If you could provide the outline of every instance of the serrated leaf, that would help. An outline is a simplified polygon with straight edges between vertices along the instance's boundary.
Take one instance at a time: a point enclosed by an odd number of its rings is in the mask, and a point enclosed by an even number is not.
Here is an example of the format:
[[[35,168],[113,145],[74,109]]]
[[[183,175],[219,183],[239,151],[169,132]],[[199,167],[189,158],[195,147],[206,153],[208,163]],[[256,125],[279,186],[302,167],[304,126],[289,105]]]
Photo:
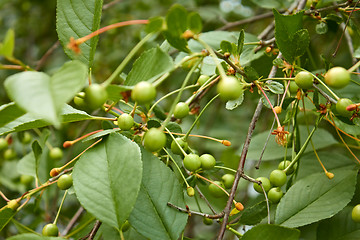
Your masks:
[[[32,115],[28,113],[20,117],[0,128],[0,136],[7,133],[16,132],[27,130],[35,128],[39,128],[50,125],[50,123],[44,121],[39,118]],[[93,119],[94,118],[86,113],[86,112],[78,110],[73,108],[69,105],[66,104],[63,108],[61,114],[62,122],[64,123],[80,121],[91,119]]]
[[[98,36],[94,37],[80,45],[81,54],[79,55],[75,53],[67,47],[71,37],[77,39],[85,36],[99,29],[101,18],[103,0],[57,0],[56,23],[56,28],[60,42],[62,43],[65,53],[72,59],[78,59],[90,67],[92,66],[95,51],[98,40]]]
[[[302,30],[298,30],[293,36],[291,40],[291,44],[293,47],[293,53],[292,53],[294,58],[301,56],[305,53],[308,48],[310,41],[310,37],[307,29],[300,29]]]
[[[273,9],[275,20],[275,34],[276,42],[278,46],[280,51],[288,62],[292,63],[296,56],[295,52],[298,48],[299,40],[294,37],[296,32],[302,28],[302,19],[305,11],[301,11],[293,15],[284,15],[280,14],[277,10]],[[301,33],[300,36],[304,33]]]
[[[3,56],[7,58],[13,58],[13,54],[15,42],[15,34],[13,29],[9,29],[6,34],[4,39],[2,43],[0,43],[0,56]]]
[[[284,86],[280,83],[275,81],[269,80],[267,82],[266,80],[266,85],[271,92],[275,94],[280,94],[284,93]]]
[[[239,34],[238,40],[237,43],[237,51],[236,49],[237,56],[240,56],[243,50],[245,37],[245,33],[243,29],[242,29]]]
[[[1,127],[12,121],[25,114],[26,112],[18,107],[14,102],[9,102],[11,103],[5,104],[0,106],[0,127]]]
[[[202,21],[200,15],[196,12],[192,12],[188,14],[187,19],[187,23],[188,29],[192,31],[195,34],[197,34],[201,32],[202,30]]]
[[[142,148],[142,157],[144,170],[141,187],[136,204],[129,218],[131,225],[142,235],[150,239],[165,239],[177,240],[181,234],[187,222],[187,214],[182,213],[166,205],[168,202],[181,207],[185,207],[182,188],[172,171],[167,167],[155,156]]]
[[[239,222],[244,225],[255,225],[261,222],[261,220],[265,218],[267,215],[267,210],[266,201],[262,201],[248,208],[245,208],[242,213],[241,218],[240,216]]]
[[[300,236],[300,231],[296,229],[293,229],[280,226],[271,224],[262,224],[264,225],[259,225],[254,227],[245,233],[241,239],[242,240],[275,240],[273,239],[280,240],[298,240]]]
[[[5,207],[1,209],[0,214],[0,231],[8,224],[15,215],[16,213],[17,212],[7,207]]]
[[[317,240],[358,240],[360,235],[360,224],[353,221],[351,217],[352,206],[348,206],[333,217],[320,222],[320,223],[317,229]]]
[[[277,206],[275,218],[275,223],[288,227],[299,227],[324,219],[331,217],[341,210],[350,202],[355,190],[357,171],[340,169],[333,171],[335,177],[330,180],[326,177],[324,173],[319,173],[313,174],[296,182],[286,193]]]
[[[158,47],[149,50],[143,53],[135,62],[132,69],[128,75],[124,84],[128,86],[132,86],[141,81],[147,81],[151,82],[163,74],[173,69],[174,65],[172,59],[168,54],[164,52]]]
[[[119,229],[128,217],[134,206],[140,187],[142,175],[142,169],[141,154],[138,145],[122,135],[113,132],[104,142],[97,145],[83,154],[74,167],[73,174],[74,187],[78,199],[84,208],[98,219],[112,227]]]
[[[243,91],[239,98],[235,100],[231,100],[226,102],[226,106],[225,106],[227,110],[233,110],[242,104],[242,103],[244,99],[244,93]]]
[[[48,237],[36,234],[30,233],[26,233],[24,234],[20,234],[6,239],[9,240],[42,240],[63,240],[67,238],[57,237]]]
[[[83,87],[86,81],[87,71],[85,65],[78,61],[71,61],[73,62],[68,62],[51,77],[44,73],[31,71],[18,73],[11,76],[6,79],[4,84],[8,94],[16,103],[20,107],[28,112],[57,126],[60,126],[59,113],[65,103],[71,100]]]

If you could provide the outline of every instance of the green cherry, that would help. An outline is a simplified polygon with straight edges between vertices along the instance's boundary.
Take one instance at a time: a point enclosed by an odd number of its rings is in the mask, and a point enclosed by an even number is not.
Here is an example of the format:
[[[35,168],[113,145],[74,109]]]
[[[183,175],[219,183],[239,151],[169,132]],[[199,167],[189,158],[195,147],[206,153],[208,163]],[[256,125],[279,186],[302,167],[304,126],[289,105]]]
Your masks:
[[[122,113],[118,118],[117,122],[120,129],[126,131],[130,130],[133,126],[134,124],[134,120],[132,116],[126,113]]]
[[[216,184],[211,183],[208,188],[211,195],[218,198],[224,196],[225,193],[217,186],[215,184],[219,185],[219,186],[223,187],[222,183],[218,181],[212,181]]]
[[[200,75],[197,81],[201,86],[205,84],[206,82],[210,77],[206,75]]]
[[[351,100],[347,98],[342,98],[338,100],[336,104],[336,110],[341,116],[346,117],[351,117],[353,113],[353,111],[347,111],[346,108],[348,106],[352,104],[353,104],[352,100]]]
[[[243,92],[243,87],[239,80],[237,80],[237,78],[233,76],[228,76],[220,80],[217,86],[217,91],[220,95],[220,98],[225,101],[230,100],[234,100],[240,97]]]
[[[65,174],[60,176],[57,182],[57,186],[62,190],[66,190],[70,188],[73,184],[73,180],[72,176],[68,174]]]
[[[171,146],[171,150],[174,154],[181,155],[183,154],[181,150],[176,143],[177,142],[182,148],[185,152],[188,150],[188,143],[183,140],[183,138],[176,138],[176,139],[172,141]]]
[[[268,193],[268,198],[271,202],[275,203],[278,203],[283,196],[283,194],[282,190],[278,187],[273,187],[275,188],[271,188]]]
[[[8,142],[9,141],[5,140],[5,138],[0,138],[0,151],[1,151],[7,148],[8,146]]]
[[[341,67],[334,67],[327,71],[327,72],[325,75],[325,83],[329,86],[333,88],[338,89],[343,88],[349,84],[350,80],[351,79],[350,74],[345,68]]]
[[[232,186],[234,182],[235,176],[232,174],[226,174],[222,176],[222,181],[226,189],[230,189]]]
[[[360,204],[356,205],[352,210],[352,220],[357,223],[360,223]]]
[[[58,236],[59,232],[58,228],[56,224],[49,224],[45,225],[42,231],[43,236]]]
[[[207,170],[211,169],[215,166],[216,162],[215,158],[212,155],[208,154],[204,154],[200,156],[201,166],[201,167],[203,170]]]
[[[278,166],[279,171],[280,170],[283,170],[287,168],[287,167],[292,163],[288,160],[284,161],[281,161]],[[293,165],[286,173],[286,175],[289,175],[293,173],[296,168],[293,167],[296,165]]]
[[[184,102],[180,102],[175,106],[174,113],[174,117],[180,119],[181,119],[189,115],[189,111],[190,111],[188,104]]]
[[[166,136],[164,132],[159,129],[155,128],[151,128],[145,133],[144,140],[144,144],[145,148],[152,152],[155,152],[160,150],[165,146],[166,142]]]
[[[271,171],[270,175],[269,180],[270,178],[270,183],[275,186],[280,187],[284,185],[286,183],[287,179],[285,172],[281,170],[278,169]]]
[[[308,89],[312,88],[313,81],[313,77],[309,72],[305,71],[300,71],[295,77],[295,82],[299,88],[304,89]]]
[[[151,102],[155,99],[156,95],[156,90],[154,86],[150,83],[145,81],[140,81],[142,82],[137,83],[133,89],[131,93],[131,98],[136,102],[139,104],[146,104]]]
[[[94,84],[89,85],[85,90],[85,101],[90,108],[93,109],[97,109],[101,107],[104,104],[108,97],[107,91],[106,90],[102,85],[93,83]]]
[[[258,177],[260,178],[256,178],[256,180],[261,182],[263,187],[266,193],[267,192],[270,190],[271,186],[270,180],[268,178],[264,177]],[[263,191],[260,185],[256,183],[253,183],[253,186],[254,190],[258,192],[259,193],[263,193]]]
[[[194,171],[198,170],[201,166],[201,162],[200,157],[196,154],[189,154],[185,156],[183,162],[185,168],[190,171]]]
[[[4,159],[7,160],[11,160],[15,159],[17,155],[14,149],[10,148],[9,148],[5,150],[3,154]]]
[[[53,160],[58,160],[62,159],[63,155],[63,151],[59,148],[57,147],[55,147],[51,149],[49,153],[49,157]]]

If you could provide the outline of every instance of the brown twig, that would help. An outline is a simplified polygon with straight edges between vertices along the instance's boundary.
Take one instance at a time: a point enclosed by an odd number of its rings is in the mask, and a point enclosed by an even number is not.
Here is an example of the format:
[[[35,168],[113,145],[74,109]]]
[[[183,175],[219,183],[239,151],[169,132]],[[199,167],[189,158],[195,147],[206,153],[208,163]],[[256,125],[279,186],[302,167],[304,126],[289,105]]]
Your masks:
[[[38,71],[41,69],[49,57],[60,45],[60,44],[59,40],[55,42],[46,52],[41,58],[38,62],[36,67],[35,70]]]
[[[94,238],[102,223],[103,222],[101,222],[98,220],[97,220],[94,225],[94,226],[90,232],[90,233],[85,236],[82,238],[80,239],[83,240],[90,240],[94,239]]]
[[[80,217],[84,211],[84,208],[82,207],[80,207],[69,222],[65,229],[62,233],[63,236],[67,235],[72,228],[73,228],[77,221]]]
[[[262,14],[249,18],[245,19],[244,19],[237,21],[228,23],[222,27],[217,30],[227,30],[234,27],[245,24],[253,22],[266,18],[273,17],[273,13],[271,12],[267,12]],[[283,12],[282,10],[281,12]]]
[[[196,187],[195,185],[195,188],[199,195],[201,199],[203,199],[205,201],[209,208],[213,213],[215,215],[217,214],[215,210],[207,199],[203,194],[197,185]]]
[[[106,10],[116,4],[122,1],[123,0],[115,0],[113,1],[108,3],[102,6],[104,7],[101,9]]]
[[[169,202],[167,204],[168,206],[173,208],[181,212],[188,213],[190,215],[192,214],[202,216],[211,219],[219,219],[223,217],[224,213],[225,212],[223,212],[219,214],[211,215],[213,214],[207,214],[199,212],[193,211],[186,209],[181,208]]]

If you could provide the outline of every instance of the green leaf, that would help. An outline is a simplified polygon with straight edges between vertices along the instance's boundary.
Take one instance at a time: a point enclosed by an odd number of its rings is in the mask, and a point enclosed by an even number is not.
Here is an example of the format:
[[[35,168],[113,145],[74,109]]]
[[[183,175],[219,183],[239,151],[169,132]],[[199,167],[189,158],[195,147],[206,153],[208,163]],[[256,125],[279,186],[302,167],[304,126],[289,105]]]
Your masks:
[[[293,15],[281,15],[277,10],[273,9],[275,20],[275,34],[276,42],[278,46],[280,51],[288,62],[292,63],[297,56],[300,56],[301,51],[305,51],[308,45],[309,40],[307,30],[302,31],[298,32],[302,27],[302,19],[304,14],[304,10]],[[306,46],[306,48],[302,49],[303,46]]]
[[[3,56],[7,58],[13,58],[13,54],[15,42],[15,34],[13,29],[9,29],[6,34],[4,39],[2,43],[0,43],[0,56]]]
[[[177,240],[181,234],[186,224],[188,216],[166,205],[168,201],[180,207],[184,207],[185,203],[183,197],[183,191],[181,186],[172,171],[167,167],[155,156],[142,148],[142,157],[144,170],[143,174],[141,187],[136,204],[129,218],[130,224],[141,234],[147,238],[152,239],[160,239],[164,240],[168,239]]]
[[[24,234],[20,234],[6,239],[9,240],[42,240],[63,240],[67,238],[57,237],[48,237],[37,234],[30,233],[26,233]]]
[[[141,81],[149,81],[151,82],[155,80],[160,76],[165,73],[171,70],[174,66],[173,62],[171,58],[168,54],[164,52],[158,47],[149,50],[143,53],[135,62],[132,69],[128,75],[124,84],[128,86],[132,86]]]
[[[226,40],[222,41],[221,40],[220,46],[221,50],[225,53],[226,52],[231,53],[233,52],[232,45],[229,41],[224,41]]]
[[[280,94],[284,93],[284,86],[280,83],[275,81],[269,80],[267,80],[265,85],[266,85],[271,92],[275,94]]]
[[[97,145],[83,154],[74,167],[73,176],[74,186],[77,197],[81,204],[85,209],[101,221],[113,227],[119,229],[128,217],[134,206],[140,187],[142,175],[142,171],[141,154],[138,145],[122,135],[113,132],[104,142]]]
[[[33,152],[31,152],[27,154],[22,158],[20,159],[17,165],[17,170],[20,174],[34,176],[32,177],[36,177],[36,170],[35,157]]]
[[[244,68],[244,72],[246,75],[247,82],[251,82],[257,80],[258,80],[259,76],[255,69],[253,67],[249,66],[245,66]]]
[[[31,71],[18,73],[11,76],[6,79],[4,84],[8,94],[16,103],[20,107],[28,112],[53,124],[59,127],[60,123],[58,115],[64,104],[72,99],[83,87],[86,81],[87,71],[86,67],[80,61],[72,61],[64,64],[62,68],[55,73],[51,78],[44,73]]]
[[[154,17],[149,19],[149,23],[146,26],[146,32],[150,33],[151,32],[157,32],[162,30],[164,23],[164,18],[162,17]]]
[[[317,239],[320,240],[358,240],[360,235],[360,224],[353,221],[351,217],[352,206],[348,206],[341,211],[333,217],[325,220],[320,223],[317,229]]]
[[[12,121],[25,114],[25,111],[24,111],[17,106],[14,102],[9,102],[11,103],[5,104],[0,106],[0,127],[1,127]]]
[[[243,29],[240,32],[237,44],[237,52],[236,50],[237,56],[240,56],[243,50],[245,37],[245,33]]]
[[[231,100],[226,102],[226,106],[225,106],[227,110],[233,110],[242,104],[242,103],[244,99],[244,92],[243,92],[238,99],[234,100]]]
[[[346,206],[350,202],[355,190],[357,171],[345,169],[333,170],[334,178],[330,180],[326,177],[324,173],[319,173],[313,174],[296,182],[286,193],[277,206],[275,218],[275,223],[288,227],[300,227],[323,219],[332,217]]]
[[[270,132],[266,131],[253,136],[247,156],[248,159],[254,160],[258,160],[262,151],[265,142],[269,133]],[[271,160],[280,159],[284,157],[286,149],[276,143],[274,134],[270,138],[263,156],[262,160],[266,161],[267,160]],[[318,128],[314,134],[312,140],[314,145],[317,150],[330,146],[337,143],[333,136],[327,131],[323,129]],[[308,135],[307,131],[306,126],[300,126],[300,138],[303,145]],[[305,152],[309,152],[313,151],[311,145],[308,145]],[[287,150],[287,155],[291,157],[291,151]],[[238,150],[241,151],[241,148]]]
[[[80,45],[81,55],[77,54],[67,47],[71,37],[77,39],[85,36],[99,29],[101,18],[103,0],[57,0],[56,24],[56,28],[60,42],[63,46],[65,53],[72,59],[78,59],[90,67],[91,68],[98,40],[98,36],[94,37]]]
[[[42,152],[42,148],[37,140],[35,140],[32,144],[32,148],[34,155],[35,160],[35,164],[36,178],[38,179],[39,162],[40,162],[41,157],[43,150]]]
[[[106,88],[107,93],[108,95],[108,99],[112,100],[112,101],[116,102],[123,98],[122,94],[120,93],[125,92],[131,90],[132,88],[128,86],[116,85],[108,85]]]
[[[242,213],[241,218],[240,216],[239,222],[244,225],[255,225],[261,222],[261,220],[265,218],[267,215],[267,210],[266,201],[262,201],[248,208],[245,208]]]
[[[241,239],[242,240],[275,240],[273,239],[280,240],[298,240],[300,236],[300,231],[296,229],[293,229],[275,225],[271,224],[261,224],[263,225],[258,225],[254,227],[245,233]]]
[[[187,23],[188,29],[192,31],[195,34],[197,34],[201,32],[202,30],[202,21],[200,15],[196,12],[192,12],[188,14],[187,19]]]
[[[17,132],[31,129],[35,128],[39,128],[50,125],[49,123],[44,121],[39,118],[32,115],[28,113],[20,117],[0,128],[0,135],[1,135],[12,132]],[[63,123],[81,121],[91,119],[95,118],[89,115],[85,112],[73,108],[69,105],[65,105],[62,110],[61,114],[62,120]]]
[[[1,209],[0,214],[0,231],[6,226],[15,215],[16,213],[17,212],[7,207],[5,207]]]

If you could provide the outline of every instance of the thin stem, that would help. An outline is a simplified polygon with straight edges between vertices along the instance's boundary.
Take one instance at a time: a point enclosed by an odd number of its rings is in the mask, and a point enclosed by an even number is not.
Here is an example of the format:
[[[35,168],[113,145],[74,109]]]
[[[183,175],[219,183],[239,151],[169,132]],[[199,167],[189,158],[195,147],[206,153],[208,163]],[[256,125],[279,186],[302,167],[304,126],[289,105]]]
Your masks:
[[[184,156],[185,156],[187,155],[185,151],[184,150],[180,145],[168,128],[165,127],[166,133],[167,131],[175,143],[181,151]]]
[[[214,168],[217,168],[226,170],[236,173],[236,170],[226,167],[222,166],[214,166]]]
[[[173,208],[181,212],[182,212],[186,213],[190,215],[192,214],[197,215],[211,219],[219,219],[223,217],[223,213],[218,214],[214,215],[208,214],[203,213],[189,210],[188,209],[184,209],[173,204],[169,202],[167,204],[168,206]]]
[[[348,72],[352,72],[356,71],[356,69],[360,67],[360,59],[358,62],[354,64],[351,68],[348,69]]]
[[[154,35],[154,33],[150,33],[144,37],[129,53],[121,63],[111,75],[108,79],[103,82],[102,85],[105,87],[109,85],[116,77],[118,77],[125,67],[129,62],[135,55],[140,48]]]
[[[74,215],[69,222],[65,229],[62,233],[63,236],[68,234],[68,233],[74,226],[84,211],[84,208],[81,206]]]
[[[323,85],[324,88],[337,100],[341,99],[329,88],[329,87],[314,74],[310,72],[309,73],[322,85]],[[308,72],[307,70],[300,68],[303,70]]]
[[[7,202],[9,202],[10,201],[1,190],[0,192],[0,196]]]
[[[68,192],[68,190],[66,190],[64,194],[60,205],[56,216],[53,222],[53,224],[55,224],[56,226],[58,219],[59,215],[61,210],[66,197]]]
[[[199,120],[201,116],[206,109],[219,95],[218,93],[217,95],[212,98],[205,106],[199,114],[186,134],[184,138],[184,141],[186,141],[189,135]]]
[[[90,219],[80,226],[78,227],[73,231],[67,235],[66,234],[65,238],[69,238],[75,235],[80,232],[85,228],[89,226],[88,225],[96,219],[95,217],[91,217]]]
[[[261,91],[264,96],[268,102],[273,112],[279,128],[280,126],[281,128],[281,124],[276,112],[272,105],[272,104],[266,94],[262,88],[259,84],[256,84],[256,85]]]
[[[177,164],[176,162],[166,149],[167,148],[162,149],[164,150],[173,162],[182,178],[183,178],[184,182],[188,188],[189,186],[190,188],[190,186],[186,180],[186,179],[183,174],[180,168]]]

